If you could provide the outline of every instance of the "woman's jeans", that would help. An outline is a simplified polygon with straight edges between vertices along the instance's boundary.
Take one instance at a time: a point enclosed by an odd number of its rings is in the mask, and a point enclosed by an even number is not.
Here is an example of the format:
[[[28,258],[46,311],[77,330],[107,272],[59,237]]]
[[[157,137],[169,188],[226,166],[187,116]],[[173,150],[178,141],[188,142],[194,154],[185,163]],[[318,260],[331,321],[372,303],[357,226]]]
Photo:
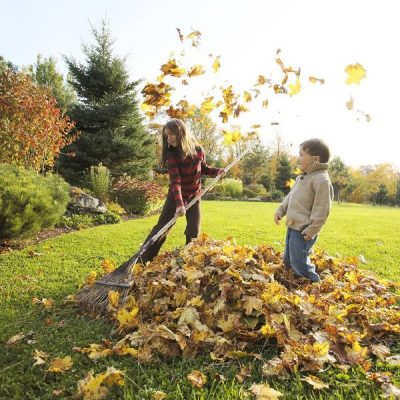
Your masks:
[[[186,241],[187,245],[192,239],[197,238],[200,228],[201,215],[200,206],[200,199],[186,212],[186,217],[187,223],[185,231]],[[168,192],[167,198],[165,202],[157,223],[150,232],[144,243],[146,242],[160,230],[174,217],[176,209],[176,204],[171,192]],[[142,262],[152,261],[154,257],[158,254],[172,226],[162,235],[142,254]]]
[[[296,274],[309,279],[313,282],[319,282],[320,278],[313,264],[311,264],[310,257],[311,249],[317,239],[317,236],[307,242],[300,231],[288,227],[286,237],[285,247],[283,261],[286,267],[291,267]]]

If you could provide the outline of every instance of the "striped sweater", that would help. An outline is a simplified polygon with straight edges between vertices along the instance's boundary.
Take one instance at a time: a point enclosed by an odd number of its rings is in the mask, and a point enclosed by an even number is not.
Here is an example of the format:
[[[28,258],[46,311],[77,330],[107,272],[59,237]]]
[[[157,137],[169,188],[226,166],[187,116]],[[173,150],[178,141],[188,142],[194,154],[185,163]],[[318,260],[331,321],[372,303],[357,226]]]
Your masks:
[[[170,182],[169,186],[175,201],[177,208],[183,206],[187,200],[195,197],[201,191],[201,176],[204,175],[215,177],[223,169],[210,167],[206,164],[204,151],[199,147],[196,148],[198,154],[194,157],[188,156],[184,159],[180,159],[177,148],[169,147],[167,157],[167,163]]]

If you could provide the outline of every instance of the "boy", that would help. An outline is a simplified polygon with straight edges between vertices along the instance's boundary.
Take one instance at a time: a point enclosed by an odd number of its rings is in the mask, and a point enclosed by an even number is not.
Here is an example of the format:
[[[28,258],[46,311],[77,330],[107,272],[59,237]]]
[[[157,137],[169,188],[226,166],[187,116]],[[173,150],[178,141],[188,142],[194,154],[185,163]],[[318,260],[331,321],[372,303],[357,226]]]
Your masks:
[[[291,267],[296,274],[307,278],[314,282],[320,281],[320,277],[311,263],[309,256],[312,247],[317,240],[317,236],[328,217],[333,197],[333,190],[327,170],[330,153],[328,146],[321,139],[309,139],[300,144],[299,167],[302,172],[297,178],[294,185],[275,213],[274,218],[275,223],[279,224],[281,219],[286,215],[286,221],[287,231],[283,261],[286,267]]]

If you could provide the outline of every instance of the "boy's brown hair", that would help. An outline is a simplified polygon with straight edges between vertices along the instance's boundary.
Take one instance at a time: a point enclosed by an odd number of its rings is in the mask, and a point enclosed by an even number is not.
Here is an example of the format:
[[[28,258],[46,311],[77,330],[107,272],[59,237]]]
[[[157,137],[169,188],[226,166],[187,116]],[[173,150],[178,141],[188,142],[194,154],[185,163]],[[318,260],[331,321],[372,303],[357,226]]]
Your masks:
[[[322,163],[326,163],[329,161],[330,155],[330,151],[328,146],[321,139],[313,138],[315,139],[310,139],[303,142],[300,145],[303,151],[313,156],[319,156],[320,162]]]

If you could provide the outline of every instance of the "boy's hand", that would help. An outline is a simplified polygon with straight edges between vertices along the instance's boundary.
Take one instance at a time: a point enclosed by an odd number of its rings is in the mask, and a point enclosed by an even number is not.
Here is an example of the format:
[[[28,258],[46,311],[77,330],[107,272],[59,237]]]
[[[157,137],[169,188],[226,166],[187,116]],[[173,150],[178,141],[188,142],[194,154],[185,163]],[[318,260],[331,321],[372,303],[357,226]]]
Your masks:
[[[178,217],[182,216],[186,214],[186,211],[184,206],[181,206],[176,209],[175,216]]]
[[[274,220],[275,224],[279,225],[280,224],[281,216],[279,214],[275,213],[274,216]]]
[[[313,239],[314,236],[309,233],[303,233],[303,236],[306,241],[308,241],[312,239]]]
[[[218,172],[217,176],[218,174],[218,176],[222,176],[222,177],[226,175],[226,172],[224,168],[221,168]]]

